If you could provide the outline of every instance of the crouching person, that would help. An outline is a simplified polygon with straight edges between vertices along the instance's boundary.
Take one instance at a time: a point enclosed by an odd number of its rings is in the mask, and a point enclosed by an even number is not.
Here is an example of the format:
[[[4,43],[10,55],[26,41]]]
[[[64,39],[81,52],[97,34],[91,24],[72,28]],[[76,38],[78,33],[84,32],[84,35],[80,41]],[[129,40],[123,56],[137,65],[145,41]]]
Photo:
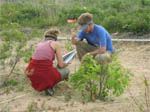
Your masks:
[[[80,60],[82,62],[87,55],[93,55],[96,61],[101,64],[105,63],[109,63],[111,60],[111,55],[114,51],[110,34],[109,34],[105,28],[99,25],[95,24],[94,23],[92,19],[93,19],[93,15],[89,13],[82,13],[78,19],[78,23],[80,26],[80,31],[77,36],[73,31],[71,31],[72,39],[72,43],[76,45],[77,53]],[[81,41],[85,39],[88,42]]]
[[[47,31],[46,31],[44,35],[45,39],[45,40],[39,43],[36,48],[33,54],[32,53],[32,58],[29,63],[26,69],[25,73],[30,80],[33,88],[38,91],[44,91],[48,94],[52,96],[54,94],[54,90],[53,89],[54,85],[63,80],[68,79],[69,71],[69,69],[65,67],[67,67],[69,63],[64,63],[61,52],[61,48],[58,42],[57,41],[57,37],[60,31],[52,29]],[[58,64],[57,68],[56,69],[53,65],[53,62],[55,58],[56,57]]]

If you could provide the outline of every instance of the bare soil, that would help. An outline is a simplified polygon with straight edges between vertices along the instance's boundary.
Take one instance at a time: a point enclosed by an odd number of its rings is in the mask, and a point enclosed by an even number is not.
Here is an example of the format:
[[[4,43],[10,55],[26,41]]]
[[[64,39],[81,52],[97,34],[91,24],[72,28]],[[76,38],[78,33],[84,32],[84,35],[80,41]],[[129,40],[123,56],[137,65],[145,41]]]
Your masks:
[[[57,84],[54,89],[55,89],[55,94],[53,97],[49,96],[46,96],[43,92],[39,93],[32,89],[25,77],[23,73],[19,77],[21,78],[22,82],[19,87],[24,87],[23,91],[18,91],[18,89],[10,88],[1,88],[0,91],[0,112],[138,112],[137,108],[131,97],[131,94],[137,99],[139,104],[143,102],[142,100],[144,100],[143,95],[142,97],[144,91],[143,84],[143,73],[147,78],[150,82],[150,44],[146,43],[148,44],[142,43],[143,44],[135,43],[121,43],[117,42],[119,43],[113,43],[115,44],[115,48],[120,50],[119,56],[119,60],[124,67],[130,69],[130,70],[134,75],[135,76],[131,79],[131,83],[130,85],[127,89],[124,94],[118,97],[112,97],[111,100],[105,102],[97,100],[94,102],[83,102],[77,91],[75,91],[73,87],[69,84],[69,82],[64,81]],[[75,72],[79,66],[80,63],[77,57],[76,57],[69,66],[69,68],[71,72]],[[23,63],[18,65],[22,67],[23,68],[24,68],[28,65]],[[1,72],[0,73],[0,78],[2,78],[1,76],[7,74],[7,73]],[[7,92],[7,89],[9,89],[9,92]],[[37,43],[39,40],[35,42]],[[61,45],[64,46],[64,44]],[[13,76],[15,75],[14,73]]]

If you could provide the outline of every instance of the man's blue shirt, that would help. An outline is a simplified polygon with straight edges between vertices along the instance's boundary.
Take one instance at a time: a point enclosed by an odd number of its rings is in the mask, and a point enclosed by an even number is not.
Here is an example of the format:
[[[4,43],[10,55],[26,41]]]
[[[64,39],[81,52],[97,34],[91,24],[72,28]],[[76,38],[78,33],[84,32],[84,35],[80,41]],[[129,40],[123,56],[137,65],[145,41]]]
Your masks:
[[[88,43],[92,45],[101,47],[102,46],[106,46],[106,51],[114,52],[112,51],[114,51],[111,38],[110,34],[104,29],[105,28],[99,25],[94,24],[94,28],[92,32],[88,33],[87,34],[84,30],[80,30],[80,31],[77,36],[79,38],[82,40],[82,39],[86,39]]]

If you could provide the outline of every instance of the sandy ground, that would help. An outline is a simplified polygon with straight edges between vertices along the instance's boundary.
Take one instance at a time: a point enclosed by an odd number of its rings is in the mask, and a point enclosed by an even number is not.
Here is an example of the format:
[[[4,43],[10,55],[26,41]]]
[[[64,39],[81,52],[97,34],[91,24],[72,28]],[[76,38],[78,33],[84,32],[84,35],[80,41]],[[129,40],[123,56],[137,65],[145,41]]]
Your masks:
[[[141,96],[141,92],[143,92],[143,86],[142,75],[145,74],[148,79],[150,78],[150,44],[146,44],[142,43],[143,44],[131,43],[115,43],[115,47],[120,50],[119,56],[119,60],[123,66],[131,70],[131,71],[134,75],[134,76],[131,80],[131,84],[124,94],[118,97],[113,97],[112,99],[114,100],[104,102],[97,100],[94,102],[83,103],[78,94],[73,88],[73,87],[69,85],[69,82],[61,82],[55,86],[55,94],[53,97],[49,96],[45,96],[44,93],[39,93],[35,91],[31,88],[29,84],[24,85],[25,89],[24,90],[19,92],[15,89],[13,89],[7,94],[2,92],[7,90],[4,88],[0,89],[0,112],[138,112],[136,109],[135,104],[131,98],[130,95],[131,97],[130,91],[134,97],[138,99],[145,99]],[[71,72],[75,72],[80,63],[76,57],[72,62],[69,68]],[[139,105],[143,101],[139,100],[138,100]],[[26,64],[23,64],[22,67],[26,67]]]

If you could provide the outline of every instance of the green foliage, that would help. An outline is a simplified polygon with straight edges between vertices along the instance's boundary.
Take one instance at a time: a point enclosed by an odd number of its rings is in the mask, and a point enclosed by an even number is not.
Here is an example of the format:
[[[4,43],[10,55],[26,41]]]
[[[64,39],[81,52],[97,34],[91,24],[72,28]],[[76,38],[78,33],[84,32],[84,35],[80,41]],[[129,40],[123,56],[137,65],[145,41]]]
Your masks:
[[[149,11],[149,9],[136,9],[131,11],[127,13],[126,13],[123,15],[125,19],[126,16],[126,21],[123,21],[124,27],[123,25],[123,29],[128,30],[126,31],[131,31],[135,33],[139,33],[141,32],[146,33],[150,32],[150,26],[149,28],[150,24],[150,17],[148,13]]]
[[[129,73],[126,69],[122,68],[119,62],[116,61],[112,62],[109,66],[109,79],[107,80],[108,88],[109,89],[111,89],[114,95],[118,96],[122,94],[124,91],[124,90],[128,84],[129,79],[131,75],[131,73]]]
[[[71,41],[67,41],[65,44],[65,49],[68,51],[70,51],[74,49]]]
[[[0,48],[0,55],[1,53],[0,58],[1,60],[4,59],[8,58],[10,56],[12,48],[12,44],[11,46],[10,42],[4,42],[6,43],[2,43],[0,46],[1,50]]]
[[[104,19],[103,23],[105,28],[111,32],[116,32],[117,31],[118,32],[122,31],[122,19],[118,16],[109,16],[108,18]]]
[[[88,56],[82,64],[77,72],[71,75],[71,81],[74,85],[75,88],[81,91],[83,91],[87,94],[86,95],[92,98],[92,94],[94,93],[95,95],[98,91],[96,90],[98,89],[98,85],[97,83],[99,79],[97,73],[98,72],[100,72],[101,71],[100,66],[101,65],[96,65],[96,63],[92,56]],[[88,91],[87,93],[84,91]],[[94,66],[91,66],[92,65]]]
[[[108,9],[115,9],[119,12],[124,10],[126,7],[125,3],[126,5],[126,1],[119,0],[115,1],[117,0],[110,0],[108,1],[104,1],[102,5],[103,8]]]
[[[92,56],[87,56],[86,58],[79,68],[79,70],[75,73],[71,75],[71,81],[76,89],[88,94],[85,94],[89,96],[92,98],[93,101],[93,95],[96,95],[94,96],[101,99],[105,99],[105,97],[109,96],[110,92],[111,93],[116,96],[118,96],[122,94],[129,83],[129,80],[131,76],[131,72],[130,74],[126,69],[122,67],[118,61],[116,59],[118,58],[114,57],[113,63],[103,65],[97,64],[95,60],[94,60]]]
[[[16,80],[9,80],[5,81],[4,85],[7,86],[14,86],[18,85],[18,81]]]
[[[21,28],[19,24],[9,24],[7,28],[5,25],[6,29],[1,32],[2,38],[1,37],[2,42],[0,46],[1,46],[0,49],[0,53],[1,65],[2,63],[4,67],[6,66],[11,69],[9,73],[7,74],[10,75],[12,73],[15,68],[16,64],[20,61],[21,57],[22,59],[23,57],[26,62],[29,61],[33,48],[32,50],[32,46],[26,47],[27,41],[30,39],[29,36],[26,35],[24,29]]]
[[[36,110],[38,110],[37,103],[33,102],[30,104],[29,104],[27,108],[28,108],[28,112],[38,111]]]
[[[68,18],[69,19],[76,19],[83,13],[88,12],[93,14],[94,15],[94,19],[96,19],[96,17],[102,17],[102,16],[101,14],[100,16],[101,12],[95,8],[89,8],[85,7],[81,8],[77,6],[75,7],[77,8],[71,7],[73,8],[63,10],[61,14],[60,12],[59,19],[60,17],[59,22],[61,22],[61,24],[65,24]]]
[[[21,2],[18,1],[13,3],[3,3],[0,7],[0,22],[1,26],[0,30],[6,25],[10,23],[17,23],[24,26],[45,27],[60,25],[65,25],[66,27],[67,19],[77,19],[80,15],[81,13],[88,12],[93,14],[94,16],[94,23],[101,25],[102,25],[107,28],[109,32],[123,32],[127,31],[135,33],[149,33],[150,29],[150,24],[149,7],[150,1],[148,0],[128,0],[124,1],[120,0],[98,0],[100,1],[94,0],[83,0],[85,1],[77,0],[76,1],[70,0],[70,2],[62,1],[58,3],[54,0],[32,0],[32,2],[26,1],[25,0]]]
[[[14,23],[18,23],[24,26],[36,26],[41,27],[45,26],[50,25],[50,20],[48,20],[46,11],[41,7],[36,7],[35,5],[28,3],[4,3],[1,7],[1,13],[0,22],[3,26],[3,24]],[[54,24],[55,22],[53,21],[52,23]]]

